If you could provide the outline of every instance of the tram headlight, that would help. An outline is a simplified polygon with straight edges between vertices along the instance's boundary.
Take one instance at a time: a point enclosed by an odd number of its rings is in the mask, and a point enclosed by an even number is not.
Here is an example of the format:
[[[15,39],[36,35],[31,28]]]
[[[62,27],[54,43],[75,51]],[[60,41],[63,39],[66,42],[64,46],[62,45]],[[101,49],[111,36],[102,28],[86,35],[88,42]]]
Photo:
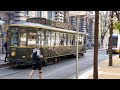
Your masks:
[[[15,56],[16,54],[15,50],[14,52],[13,50],[11,53],[11,56]]]

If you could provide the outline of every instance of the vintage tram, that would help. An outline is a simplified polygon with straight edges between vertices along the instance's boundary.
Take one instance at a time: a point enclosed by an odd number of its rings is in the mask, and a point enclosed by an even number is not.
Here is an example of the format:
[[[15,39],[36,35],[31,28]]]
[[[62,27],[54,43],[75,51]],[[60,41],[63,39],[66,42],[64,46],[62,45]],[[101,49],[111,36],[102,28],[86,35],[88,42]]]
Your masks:
[[[31,52],[32,54],[32,49],[35,48],[35,44],[39,43],[42,55],[43,55],[42,62],[47,65],[48,63],[55,62],[59,61],[61,57],[66,56],[72,56],[76,55],[76,31],[69,30],[56,27],[50,26],[44,24],[32,22],[27,21],[29,22],[21,22],[14,24],[9,25],[8,35],[9,43],[9,49],[8,60],[11,64],[12,63],[19,65],[23,64],[22,65],[30,64],[32,63]],[[85,40],[86,35],[85,33],[79,32],[78,39],[79,49],[78,47],[79,53],[78,55],[84,55],[85,51],[85,46],[86,38]]]

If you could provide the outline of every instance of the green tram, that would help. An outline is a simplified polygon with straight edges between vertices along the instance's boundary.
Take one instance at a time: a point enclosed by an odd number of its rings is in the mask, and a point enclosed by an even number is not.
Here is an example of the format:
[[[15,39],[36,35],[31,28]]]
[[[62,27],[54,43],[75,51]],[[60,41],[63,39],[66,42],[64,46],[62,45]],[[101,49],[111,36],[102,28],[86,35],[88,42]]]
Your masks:
[[[20,22],[22,23],[18,23],[9,25],[8,36],[9,46],[9,50],[8,59],[9,63],[20,64],[18,65],[22,64],[27,65],[32,63],[31,53],[32,53],[33,48],[35,48],[35,44],[39,43],[40,45],[40,49],[43,56],[42,61],[43,63],[47,65],[47,64],[52,62],[54,63],[60,60],[61,57],[68,56],[75,56],[76,54],[76,31],[69,30],[63,29],[58,28],[41,24],[37,23],[27,22]],[[79,32],[78,40],[79,48],[78,47],[79,54],[77,55],[81,56],[81,55],[83,56],[85,52],[85,46],[86,38],[85,40],[86,34]]]

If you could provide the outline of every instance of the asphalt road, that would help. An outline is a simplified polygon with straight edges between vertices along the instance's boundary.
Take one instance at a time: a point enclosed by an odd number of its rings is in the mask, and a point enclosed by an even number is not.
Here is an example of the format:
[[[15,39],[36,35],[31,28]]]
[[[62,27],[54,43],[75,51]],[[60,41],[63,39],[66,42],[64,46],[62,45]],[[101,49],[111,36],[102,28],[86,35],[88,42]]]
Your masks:
[[[46,66],[45,66],[42,68],[43,72],[43,78],[46,79],[75,79],[76,73],[76,58],[68,58],[70,59],[63,60],[59,63]],[[32,67],[16,68],[10,67],[6,67],[4,68],[0,68],[0,79],[28,79],[28,76],[30,72],[31,68]],[[94,51],[90,50],[88,51],[87,51],[83,57],[79,58],[78,66],[79,72],[78,74],[80,75],[93,67],[93,52]],[[98,54],[98,59],[99,63],[107,59],[109,57],[108,53],[107,56],[105,50],[101,50],[98,52],[99,56]],[[38,74],[37,69],[34,74],[33,79],[38,79]]]

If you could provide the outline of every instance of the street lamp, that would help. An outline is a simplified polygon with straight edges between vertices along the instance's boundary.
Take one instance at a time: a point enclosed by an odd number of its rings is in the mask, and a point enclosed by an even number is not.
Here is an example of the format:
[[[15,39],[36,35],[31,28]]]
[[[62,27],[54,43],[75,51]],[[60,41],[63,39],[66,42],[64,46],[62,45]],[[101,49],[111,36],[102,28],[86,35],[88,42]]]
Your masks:
[[[69,15],[72,16],[76,16],[77,18],[77,28],[76,39],[77,43],[75,44],[77,44],[76,51],[76,79],[78,79],[78,36],[79,26],[79,22],[80,20],[79,19],[81,15],[85,15],[86,13],[86,11],[69,11]]]

